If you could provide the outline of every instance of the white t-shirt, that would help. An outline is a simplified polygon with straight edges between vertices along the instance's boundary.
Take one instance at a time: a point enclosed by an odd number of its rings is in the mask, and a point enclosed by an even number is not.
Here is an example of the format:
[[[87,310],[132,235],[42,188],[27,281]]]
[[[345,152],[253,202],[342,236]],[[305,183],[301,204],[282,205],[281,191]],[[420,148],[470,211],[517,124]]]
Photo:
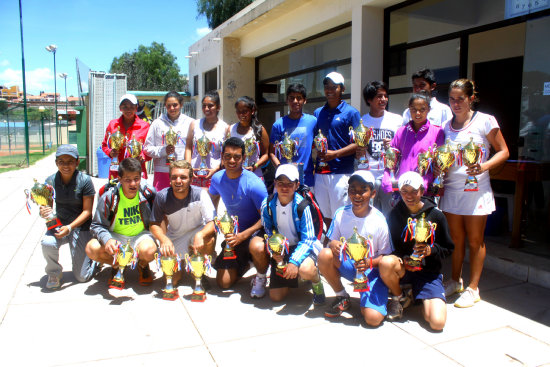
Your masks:
[[[393,139],[394,136],[398,128],[402,126],[402,117],[399,115],[388,111],[384,111],[384,115],[376,118],[371,116],[370,114],[365,114],[362,118],[363,124],[367,127],[373,127],[372,148],[372,156],[367,151],[367,156],[369,163],[369,169],[376,179],[381,178],[384,172],[384,167],[380,160],[381,153],[384,151],[383,146],[383,139]]]
[[[277,197],[276,210],[277,225],[279,233],[286,237],[289,242],[289,246],[297,245],[299,241],[299,237],[294,224],[292,212],[293,210],[292,201],[285,206],[281,204]]]
[[[225,139],[228,126],[229,125],[219,118],[214,128],[210,131],[205,131],[203,126],[204,122],[204,118],[194,121],[194,143],[204,135],[208,138],[213,145],[208,156],[206,157],[205,162],[208,168],[214,168],[220,165],[222,145]],[[202,160],[194,146],[192,155],[191,164],[193,168],[198,168]]]
[[[354,227],[356,227],[359,234],[364,237],[372,236],[373,250],[373,259],[380,255],[386,255],[391,254],[393,250],[391,244],[388,226],[385,218],[379,210],[371,206],[369,214],[365,218],[356,217],[352,210],[352,205],[347,205],[338,209],[335,214],[332,222],[327,234],[330,240],[336,240],[340,241],[340,237],[348,238],[352,236]]]
[[[432,97],[430,103],[430,110],[427,117],[431,124],[437,126],[443,126],[444,122],[452,118],[453,117],[452,112],[449,106],[445,104],[441,103],[434,97]],[[402,125],[405,125],[411,121],[411,117],[410,112],[408,107],[403,114],[402,121]]]

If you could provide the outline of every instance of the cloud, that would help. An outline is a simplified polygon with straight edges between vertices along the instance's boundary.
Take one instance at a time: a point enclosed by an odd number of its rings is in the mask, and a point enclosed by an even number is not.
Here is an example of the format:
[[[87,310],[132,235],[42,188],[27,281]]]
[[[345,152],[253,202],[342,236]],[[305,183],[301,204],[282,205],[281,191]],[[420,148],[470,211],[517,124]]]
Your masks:
[[[9,65],[11,63],[7,60],[5,59],[1,61],[0,60],[0,65],[1,67],[5,67]]]
[[[31,94],[39,94],[40,91],[48,91],[53,90],[53,72],[48,68],[37,68],[37,69],[26,71],[26,82],[27,92]],[[22,74],[21,70],[16,70],[9,68],[0,72],[0,84],[8,86],[18,85],[22,89]]]
[[[197,36],[199,36],[201,38],[207,34],[211,31],[211,29],[207,27],[203,27],[201,28],[197,28],[195,31]]]

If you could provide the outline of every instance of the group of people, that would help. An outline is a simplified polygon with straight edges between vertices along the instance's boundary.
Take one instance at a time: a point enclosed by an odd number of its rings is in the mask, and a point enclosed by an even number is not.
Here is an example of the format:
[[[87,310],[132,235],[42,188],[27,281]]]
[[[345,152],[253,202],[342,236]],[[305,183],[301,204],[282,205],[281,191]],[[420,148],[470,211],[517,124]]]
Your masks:
[[[75,277],[80,281],[88,281],[97,271],[99,263],[112,265],[111,280],[119,269],[114,257],[121,243],[130,243],[138,255],[139,284],[150,285],[154,277],[148,265],[155,257],[189,253],[214,255],[216,240],[215,218],[221,198],[229,216],[238,218],[237,231],[223,234],[222,249],[214,261],[218,287],[231,288],[253,264],[256,270],[250,293],[252,298],[261,298],[268,292],[272,301],[283,301],[290,288],[298,287],[298,277],[311,282],[314,305],[326,302],[321,274],[337,295],[324,314],[328,317],[337,317],[352,305],[340,278],[352,280],[360,273],[366,274],[366,283],[359,293],[361,312],[367,325],[378,326],[386,317],[391,320],[402,317],[403,309],[415,301],[423,304],[423,316],[433,330],[442,330],[446,321],[446,296],[461,292],[454,306],[470,307],[480,300],[478,285],[485,255],[483,234],[487,217],[495,208],[488,171],[507,160],[508,151],[495,117],[473,110],[477,97],[473,82],[466,79],[454,80],[449,89],[450,108],[432,96],[436,85],[433,72],[424,68],[412,76],[413,90],[408,109],[400,116],[387,111],[388,87],[382,82],[367,83],[362,94],[371,111],[362,117],[357,110],[344,101],[345,81],[341,74],[332,71],[323,80],[326,103],[311,115],[302,112],[308,96],[302,84],[291,84],[286,91],[288,114],[274,122],[270,136],[257,118],[257,106],[251,97],[240,97],[235,104],[238,122],[230,126],[219,118],[220,100],[217,92],[207,92],[202,101],[203,118],[195,121],[181,113],[182,96],[171,91],[164,98],[166,112],[149,126],[136,116],[137,101],[134,95],[123,95],[120,103],[121,117],[109,123],[103,145],[105,153],[120,160],[110,176],[118,178],[103,188],[92,220],[92,210],[95,193],[90,177],[76,170],[79,160],[77,149],[68,145],[58,147],[56,161],[59,171],[45,181],[56,189],[57,216],[63,226],[48,231],[42,241],[48,278],[47,289],[60,288],[62,268],[58,261],[58,249],[64,243],[70,243]],[[466,145],[471,139],[494,150],[494,155],[485,154],[474,164],[454,164],[445,174],[444,191],[433,189],[433,178],[441,173],[435,165],[426,172],[418,170],[417,155],[448,142],[452,146]],[[118,130],[145,142],[138,158],[127,157],[125,149],[110,149],[109,135]],[[361,123],[373,130],[369,146],[361,147],[350,141],[350,131]],[[369,248],[365,259],[355,261],[347,254],[347,240],[359,239]],[[380,163],[387,149],[399,150],[400,160],[393,177]],[[282,235],[286,251],[271,254],[265,240],[276,234]],[[462,271],[467,237],[470,256],[469,286],[463,290]],[[274,186],[267,188],[261,173],[269,160],[276,169]],[[428,221],[431,235],[421,242],[415,241],[414,230],[421,221]],[[441,272],[443,258],[452,254],[452,278],[444,284]],[[147,184],[144,162],[152,158],[154,167],[153,187]],[[469,175],[477,177],[479,191],[464,192],[464,182]],[[326,149],[315,150],[314,139],[318,134],[326,137]],[[206,141],[210,144],[209,154],[201,157],[196,147]],[[367,155],[369,168],[357,169],[355,159]],[[178,138],[176,145],[166,145],[166,134],[176,131]],[[235,254],[232,259],[224,255],[224,247],[230,247]],[[172,277],[175,284],[184,276],[180,270]],[[40,214],[46,218],[52,210],[42,206]],[[324,226],[329,230],[320,235],[316,228]],[[413,254],[417,265],[409,266]],[[254,146],[252,157],[246,150]],[[284,150],[291,148],[291,158]]]

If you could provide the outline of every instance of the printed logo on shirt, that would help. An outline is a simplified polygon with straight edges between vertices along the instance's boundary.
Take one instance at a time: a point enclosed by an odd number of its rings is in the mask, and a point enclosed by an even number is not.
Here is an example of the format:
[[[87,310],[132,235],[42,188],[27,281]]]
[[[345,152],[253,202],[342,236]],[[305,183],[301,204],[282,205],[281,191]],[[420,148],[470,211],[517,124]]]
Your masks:
[[[124,208],[122,217],[118,217],[117,220],[118,220],[120,225],[132,225],[141,222],[141,218],[139,210],[139,204],[131,207]]]
[[[338,117],[334,120],[337,121],[341,121],[340,117]]]

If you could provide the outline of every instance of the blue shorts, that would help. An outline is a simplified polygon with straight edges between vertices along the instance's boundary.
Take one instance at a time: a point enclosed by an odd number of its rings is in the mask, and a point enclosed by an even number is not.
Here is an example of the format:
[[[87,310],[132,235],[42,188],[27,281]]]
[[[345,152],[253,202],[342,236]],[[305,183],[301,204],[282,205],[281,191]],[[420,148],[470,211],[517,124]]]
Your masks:
[[[413,299],[418,300],[439,298],[446,302],[445,291],[443,284],[443,274],[427,273],[419,271],[415,272],[406,271],[404,276],[400,281],[401,284],[412,284]]]
[[[378,268],[373,268],[366,271],[365,273],[368,278],[370,289],[370,291],[364,292],[360,292],[360,306],[364,308],[369,308],[377,311],[384,316],[387,314],[388,288],[383,282],[379,274]],[[348,280],[353,281],[357,273],[352,260],[347,260],[341,263],[339,270],[341,275]]]

